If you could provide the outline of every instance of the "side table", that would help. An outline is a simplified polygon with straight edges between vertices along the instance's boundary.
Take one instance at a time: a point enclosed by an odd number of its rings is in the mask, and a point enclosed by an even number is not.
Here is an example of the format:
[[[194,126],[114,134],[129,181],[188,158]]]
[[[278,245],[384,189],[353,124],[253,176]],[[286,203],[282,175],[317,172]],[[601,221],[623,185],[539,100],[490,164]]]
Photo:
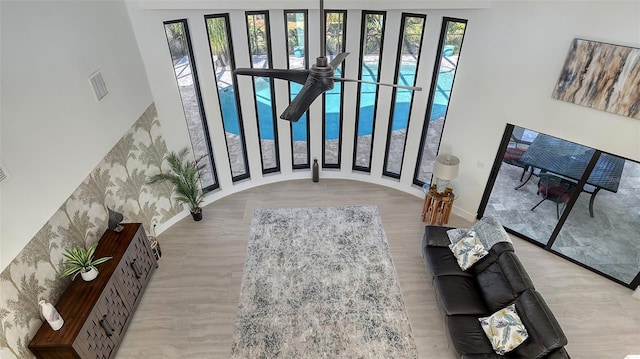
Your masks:
[[[455,196],[452,189],[448,187],[441,193],[437,192],[437,185],[432,185],[426,193],[423,207],[422,216],[422,222],[429,222],[430,226],[436,224],[440,226],[447,224],[450,216]]]

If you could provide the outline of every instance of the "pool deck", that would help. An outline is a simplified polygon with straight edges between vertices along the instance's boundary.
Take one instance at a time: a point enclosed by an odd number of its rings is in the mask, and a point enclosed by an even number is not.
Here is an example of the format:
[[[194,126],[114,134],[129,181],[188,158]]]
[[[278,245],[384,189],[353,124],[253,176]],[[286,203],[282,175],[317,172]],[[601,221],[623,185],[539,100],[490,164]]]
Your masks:
[[[237,175],[245,172],[242,150],[241,136],[231,133],[226,133],[227,145],[233,174]],[[194,96],[190,65],[180,62],[175,67],[178,83],[181,88],[182,97]],[[371,135],[358,136],[356,165],[369,166],[369,150],[371,146]],[[272,168],[276,166],[275,152],[275,140],[261,140],[264,168]],[[390,160],[388,162],[392,164],[388,170],[399,174],[404,150],[404,146],[391,146]],[[306,141],[294,141],[294,163],[311,163],[310,159],[306,158]],[[338,149],[338,140],[327,140],[325,144],[325,157],[327,163],[337,163]],[[423,150],[422,159],[428,163],[433,163],[436,157],[438,141],[429,141]],[[444,118],[440,118],[430,121],[428,131],[428,138],[439,137],[444,124]],[[457,55],[442,59],[441,68],[445,71],[452,71],[457,61]],[[218,83],[229,87],[232,83],[230,70],[226,69],[218,75]],[[406,129],[392,131],[391,142],[400,141],[404,144]],[[432,170],[430,166],[422,166],[422,172],[418,178],[426,178]],[[303,64],[303,59],[290,57],[292,62],[299,66]],[[185,116],[194,120],[200,116]],[[189,102],[189,98],[182,98],[183,102]],[[194,148],[195,153],[203,152]]]
[[[371,144],[371,135],[358,136],[356,164],[363,166],[369,166],[369,151]],[[276,166],[275,151],[275,140],[261,140],[263,163],[264,168],[272,168]],[[391,165],[386,170],[396,173],[400,173],[404,150],[404,146],[391,146],[390,157],[388,163]],[[235,134],[227,133],[227,142],[230,158],[242,159],[242,145],[240,137]],[[325,161],[328,163],[338,163],[338,140],[327,140],[325,144]],[[294,141],[294,163],[307,163],[306,152],[306,141]],[[437,152],[438,141],[429,141],[425,147],[422,156],[427,163],[434,162]],[[437,133],[441,133],[444,123],[444,117],[437,120],[430,121],[427,133],[428,138],[439,137]],[[392,131],[391,141],[396,142],[400,141],[404,142],[405,138],[406,130]],[[241,160],[232,161],[232,173],[242,173],[244,170],[244,165]],[[428,178],[433,168],[424,165],[418,178]]]

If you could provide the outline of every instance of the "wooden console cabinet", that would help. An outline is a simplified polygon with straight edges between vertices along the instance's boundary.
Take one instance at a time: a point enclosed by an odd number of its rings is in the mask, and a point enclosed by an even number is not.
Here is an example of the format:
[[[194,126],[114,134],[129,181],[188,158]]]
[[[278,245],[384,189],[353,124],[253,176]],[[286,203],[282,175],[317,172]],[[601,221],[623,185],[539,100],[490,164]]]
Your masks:
[[[98,266],[99,273],[97,278],[90,282],[85,282],[78,276],[65,291],[55,306],[64,320],[64,325],[59,331],[53,331],[47,322],[44,322],[30,343],[29,348],[38,358],[45,359],[87,358],[104,359],[113,358],[148,282],[158,263],[152,251],[143,227],[140,223],[123,224],[124,230],[119,233],[107,230],[100,240],[95,253],[95,259],[110,255],[114,258]]]

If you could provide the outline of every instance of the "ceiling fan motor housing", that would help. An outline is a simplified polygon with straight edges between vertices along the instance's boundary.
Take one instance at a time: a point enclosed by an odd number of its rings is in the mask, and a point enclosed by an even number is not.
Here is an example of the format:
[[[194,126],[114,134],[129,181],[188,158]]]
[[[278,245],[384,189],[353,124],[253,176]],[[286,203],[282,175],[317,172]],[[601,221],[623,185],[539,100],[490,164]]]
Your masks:
[[[315,64],[311,66],[310,72],[310,76],[322,84],[324,89],[329,90],[334,88],[334,82],[333,78],[334,74],[334,69],[329,65],[326,57],[318,57]]]

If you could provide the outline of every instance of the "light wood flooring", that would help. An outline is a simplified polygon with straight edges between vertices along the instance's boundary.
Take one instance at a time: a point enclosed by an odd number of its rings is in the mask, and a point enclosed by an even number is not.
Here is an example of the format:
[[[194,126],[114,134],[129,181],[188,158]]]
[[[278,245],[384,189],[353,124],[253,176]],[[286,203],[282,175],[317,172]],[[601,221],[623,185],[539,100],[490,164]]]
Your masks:
[[[196,223],[188,216],[159,235],[163,255],[121,345],[117,358],[229,358],[249,232],[253,211],[258,208],[335,206],[340,205],[377,205],[380,213],[406,304],[420,358],[446,359],[455,357],[448,346],[441,317],[436,304],[432,287],[427,277],[419,246],[424,227],[420,219],[423,200],[405,193],[381,186],[353,181],[322,179],[318,184],[308,180],[289,181],[264,186],[237,193],[204,207],[204,220]],[[569,340],[567,349],[573,358],[621,359],[630,354],[640,354],[640,300],[632,298],[632,291],[560,258],[514,236],[516,250],[538,289],[554,312]],[[472,223],[453,215],[448,226],[467,227]]]

